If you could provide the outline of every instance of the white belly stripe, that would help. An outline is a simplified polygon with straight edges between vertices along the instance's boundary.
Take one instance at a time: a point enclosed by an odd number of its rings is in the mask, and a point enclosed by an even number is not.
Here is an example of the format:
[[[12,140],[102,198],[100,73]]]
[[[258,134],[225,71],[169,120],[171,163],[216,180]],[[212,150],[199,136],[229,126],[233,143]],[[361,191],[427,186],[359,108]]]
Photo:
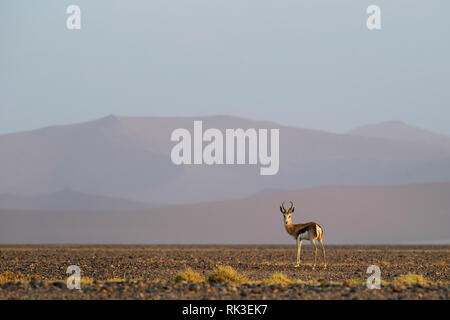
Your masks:
[[[297,239],[300,238],[302,240],[310,240],[310,235],[308,231],[304,231],[306,232],[299,234]]]

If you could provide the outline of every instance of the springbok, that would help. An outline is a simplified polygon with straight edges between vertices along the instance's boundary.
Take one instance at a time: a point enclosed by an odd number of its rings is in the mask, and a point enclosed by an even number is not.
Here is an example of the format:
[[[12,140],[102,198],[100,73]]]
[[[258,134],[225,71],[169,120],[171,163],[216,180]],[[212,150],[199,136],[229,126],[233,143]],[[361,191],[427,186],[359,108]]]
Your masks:
[[[314,248],[314,260],[313,269],[315,269],[316,263],[317,247],[315,241],[318,240],[321,244],[324,263],[324,268],[328,267],[327,266],[325,255],[325,249],[322,241],[323,239],[323,228],[318,224],[314,222],[310,222],[303,224],[293,224],[291,217],[295,209],[294,204],[290,201],[291,206],[287,211],[284,206],[284,201],[279,208],[283,215],[285,224],[285,228],[289,235],[296,239],[297,243],[297,262],[295,267],[300,267],[300,262],[301,248],[302,240],[310,240]]]

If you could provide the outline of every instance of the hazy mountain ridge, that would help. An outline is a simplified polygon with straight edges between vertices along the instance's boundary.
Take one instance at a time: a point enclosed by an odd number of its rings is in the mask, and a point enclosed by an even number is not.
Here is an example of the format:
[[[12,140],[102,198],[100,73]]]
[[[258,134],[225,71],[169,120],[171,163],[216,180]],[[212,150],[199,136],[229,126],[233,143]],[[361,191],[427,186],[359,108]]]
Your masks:
[[[0,208],[21,210],[52,211],[87,211],[91,212],[100,211],[113,211],[136,210],[146,210],[152,207],[150,204],[124,199],[101,196],[91,195],[68,189],[49,194],[29,196],[22,196],[7,194],[0,194]]]
[[[362,126],[349,131],[349,134],[367,137],[371,137],[402,141],[413,143],[420,143],[434,145],[447,148],[450,148],[450,136],[440,134],[414,126],[405,123],[401,121],[389,121],[381,123]]]
[[[332,184],[392,184],[443,181],[450,181],[450,149],[434,144],[367,137],[354,134],[336,134],[323,131],[282,126],[270,121],[257,121],[229,116],[191,117],[187,118],[143,117],[121,117],[112,115],[101,119],[72,125],[56,126],[14,134],[0,135],[0,148],[2,155],[0,162],[0,194],[31,195],[52,193],[69,188],[85,193],[133,200],[150,203],[191,203],[241,198],[252,195],[267,189],[293,189]],[[203,120],[204,128],[280,128],[280,171],[276,176],[259,176],[259,166],[240,165],[204,166],[176,166],[171,162],[170,151],[175,143],[170,141],[170,133],[177,128],[192,130],[193,120]]]
[[[450,183],[429,183],[425,184],[382,186],[324,186],[241,199],[186,205],[176,205],[144,211],[80,212],[56,212],[13,210],[0,209],[0,243],[150,243],[197,243],[201,244],[226,243],[296,243],[284,230],[282,215],[278,208],[282,201],[294,200],[296,208],[293,218],[294,223],[317,222],[324,228],[325,243],[348,244],[366,244],[447,243],[450,238],[448,227],[450,223]]]

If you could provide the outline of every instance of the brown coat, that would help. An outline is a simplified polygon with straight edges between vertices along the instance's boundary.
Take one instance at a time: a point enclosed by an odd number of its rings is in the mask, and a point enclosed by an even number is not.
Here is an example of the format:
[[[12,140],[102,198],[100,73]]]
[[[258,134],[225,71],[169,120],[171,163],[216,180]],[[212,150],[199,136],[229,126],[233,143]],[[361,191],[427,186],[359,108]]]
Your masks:
[[[303,239],[308,240],[315,240],[317,239],[322,240],[323,234],[323,230],[320,225],[314,222],[307,222],[309,223],[301,224],[295,224],[289,223],[285,225],[286,230],[290,235],[296,239],[297,239],[300,234],[305,234],[306,236],[306,232],[308,232],[307,236]]]

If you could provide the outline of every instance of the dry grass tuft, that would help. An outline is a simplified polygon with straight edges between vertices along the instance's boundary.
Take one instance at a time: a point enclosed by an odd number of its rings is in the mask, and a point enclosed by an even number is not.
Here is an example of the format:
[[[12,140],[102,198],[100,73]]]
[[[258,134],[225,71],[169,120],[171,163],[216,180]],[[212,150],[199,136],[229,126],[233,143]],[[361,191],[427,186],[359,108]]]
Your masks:
[[[6,271],[1,274],[0,275],[0,285],[9,282],[23,281],[40,280],[40,277],[37,275],[28,275],[24,276],[21,272],[14,273],[10,271]]]
[[[283,273],[274,273],[269,277],[263,280],[264,283],[268,285],[279,284],[287,285],[293,283],[293,281]]]
[[[0,275],[0,284],[4,284],[8,282],[14,281],[18,281],[23,279],[23,275],[19,272],[17,275],[10,271],[6,271]]]
[[[210,283],[217,283],[232,282],[239,283],[248,282],[247,278],[243,275],[238,274],[238,272],[230,266],[219,266],[210,273],[208,275],[206,280]]]
[[[194,271],[190,268],[188,268],[184,271],[179,273],[175,276],[173,280],[178,283],[178,282],[185,281],[189,283],[199,283],[204,281],[204,278],[198,273]]]
[[[127,280],[123,278],[108,278],[106,281],[106,282],[117,283],[125,282]],[[138,280],[140,279],[133,279],[137,281]]]
[[[80,277],[80,283],[83,284],[92,284],[94,282],[93,278],[89,277]]]
[[[409,274],[398,276],[398,277],[394,279],[393,283],[396,285],[403,285],[410,286],[418,284],[424,286],[428,283],[428,279],[427,281],[423,276],[418,274],[408,273]]]

